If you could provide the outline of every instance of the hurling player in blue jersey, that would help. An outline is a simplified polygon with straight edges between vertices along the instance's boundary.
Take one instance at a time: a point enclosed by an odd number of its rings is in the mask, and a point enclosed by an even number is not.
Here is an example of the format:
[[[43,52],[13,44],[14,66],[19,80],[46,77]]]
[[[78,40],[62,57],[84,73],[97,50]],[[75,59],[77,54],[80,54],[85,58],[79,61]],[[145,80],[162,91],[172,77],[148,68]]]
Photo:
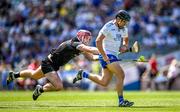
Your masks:
[[[113,75],[114,73],[115,75],[117,80],[116,83],[116,88],[118,96],[118,106],[123,107],[130,107],[135,103],[124,99],[123,94],[123,84],[125,76],[124,72],[118,61],[118,59],[117,57],[119,52],[121,52],[122,53],[127,51],[128,49],[128,32],[127,25],[130,20],[131,17],[130,16],[125,10],[121,10],[116,14],[115,19],[114,19],[106,23],[100,31],[98,36],[96,40],[96,46],[98,49],[100,53],[99,58],[102,68],[102,74],[101,76],[85,72],[86,71],[80,70],[75,78],[74,77],[73,83],[84,78],[87,78],[94,82],[103,86],[107,86],[111,80]]]

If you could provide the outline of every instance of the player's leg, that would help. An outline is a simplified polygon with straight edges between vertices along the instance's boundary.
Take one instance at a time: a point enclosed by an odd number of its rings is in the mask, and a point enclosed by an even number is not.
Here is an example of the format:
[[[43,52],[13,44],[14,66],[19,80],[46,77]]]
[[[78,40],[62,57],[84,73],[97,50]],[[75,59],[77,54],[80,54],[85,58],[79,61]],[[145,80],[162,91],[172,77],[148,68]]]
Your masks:
[[[46,73],[45,76],[49,82],[47,83],[43,86],[37,85],[36,88],[33,93],[33,100],[36,100],[41,94],[41,93],[49,91],[58,91],[63,89],[63,85],[61,80],[58,75],[56,71],[51,71],[53,72]]]
[[[43,86],[43,90],[46,91],[55,91],[53,90],[58,91],[63,89],[63,85],[62,81],[58,75],[56,71],[52,71],[52,72],[45,74],[46,78],[48,79],[49,83],[48,83]]]
[[[116,81],[116,89],[119,96],[123,96],[123,90],[124,76],[125,78],[124,72],[118,62],[113,62],[115,63],[112,63],[107,66],[109,70],[115,74],[117,80]]]
[[[124,100],[123,95],[123,84],[125,75],[123,70],[119,64],[118,62],[114,62],[112,63],[107,65],[107,68],[113,73],[114,73],[117,79],[116,83],[116,87],[118,95],[119,102],[119,106],[128,107],[132,106],[134,103],[135,102],[131,102],[127,100]]]
[[[77,81],[82,79],[83,78],[87,78],[96,83],[105,87],[107,86],[112,78],[112,74],[111,73],[108,69],[104,68],[102,70],[102,75],[101,76],[96,74],[89,73],[85,72],[82,70],[80,70],[75,78],[74,77],[73,83],[75,83]]]
[[[107,69],[102,69],[102,76],[93,74],[89,74],[89,79],[94,82],[102,86],[106,87],[108,85],[112,78],[112,76],[111,72]]]
[[[45,75],[43,73],[41,69],[41,66],[39,67],[35,70],[24,70],[19,73],[20,77],[29,77],[34,79],[37,80],[43,77],[45,77]]]
[[[110,71],[108,70],[106,66],[107,66],[107,64],[103,59],[100,55],[101,58],[99,59],[102,67],[102,76],[96,75],[89,73],[87,73],[82,70],[81,69],[73,80],[73,84],[74,83],[77,81],[82,79],[83,78],[88,78],[93,81],[103,86],[107,86],[111,79],[112,79],[112,75]]]
[[[43,86],[43,91],[46,91],[44,92],[49,91],[56,91],[56,88],[52,85],[53,84],[49,82],[47,83]]]
[[[45,76],[42,71],[41,68],[41,66],[35,70],[23,70],[19,72],[14,73],[16,72],[9,72],[7,79],[7,85],[17,78],[20,77],[27,77],[32,78],[36,80],[37,80]]]

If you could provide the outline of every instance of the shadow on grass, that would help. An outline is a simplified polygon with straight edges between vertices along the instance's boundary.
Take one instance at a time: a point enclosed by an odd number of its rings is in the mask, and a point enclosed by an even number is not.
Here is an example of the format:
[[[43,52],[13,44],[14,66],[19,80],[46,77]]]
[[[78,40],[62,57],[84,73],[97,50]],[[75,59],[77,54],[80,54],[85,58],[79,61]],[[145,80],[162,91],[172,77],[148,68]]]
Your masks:
[[[125,107],[112,106],[108,106],[98,105],[100,106],[96,105],[98,106],[90,105],[91,106],[81,105],[82,106],[78,105],[59,105],[51,106],[47,105],[49,106],[45,105],[37,105],[40,107],[60,107],[58,108],[64,107],[62,108],[66,107],[65,108],[71,107],[75,107],[76,108],[77,107],[78,108],[82,107],[80,108],[98,108],[96,107],[101,108],[107,108],[111,107],[116,108],[169,108],[169,105],[168,107],[166,106],[139,106]]]
[[[129,108],[169,108],[169,105],[168,107],[166,106],[133,106]]]
[[[96,107],[100,108],[104,108],[108,107],[106,108],[111,107],[118,107],[116,106],[96,106],[90,105],[92,106],[82,105],[83,106],[77,105],[57,105],[53,106],[48,106],[48,107],[53,107],[62,108],[60,107],[67,108],[71,107],[76,108],[98,108]],[[48,105],[37,105],[40,107],[47,107],[47,106]]]
[[[89,106],[83,105],[84,106],[76,105],[66,105],[68,106],[64,105],[52,105],[54,106],[50,105],[52,106],[48,105],[37,105],[30,107],[32,106],[17,105],[15,106],[0,106],[0,109],[19,109],[23,108],[23,109],[38,108],[47,108],[51,107],[54,108],[52,107],[57,108],[170,108],[166,106],[139,106],[125,107],[111,106],[101,106],[99,105],[100,106],[95,106],[91,105],[93,106]]]

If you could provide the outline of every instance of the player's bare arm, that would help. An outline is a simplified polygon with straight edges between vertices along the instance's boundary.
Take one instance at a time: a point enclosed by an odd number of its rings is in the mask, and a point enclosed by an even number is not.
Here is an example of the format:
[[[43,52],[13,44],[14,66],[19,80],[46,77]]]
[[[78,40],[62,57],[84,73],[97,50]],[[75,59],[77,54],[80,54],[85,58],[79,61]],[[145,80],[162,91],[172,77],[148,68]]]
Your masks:
[[[119,65],[118,60],[117,53],[122,52],[127,52],[128,50],[128,30],[126,25],[130,20],[130,16],[126,11],[122,10],[121,10],[116,14],[115,19],[114,19],[108,22],[103,26],[98,35],[96,41],[96,46],[99,51],[99,61],[102,67],[102,75],[99,75],[86,72],[83,70],[79,70],[79,71],[76,76],[73,80],[73,83],[77,83],[75,82],[84,78],[87,78],[96,83],[103,86],[107,86],[112,78],[112,74],[116,74],[115,75],[117,79],[116,84],[116,88],[118,96],[119,104],[120,107],[129,107],[133,106],[134,102],[128,101],[129,100],[124,100],[123,93],[123,84],[125,75],[121,66]],[[120,50],[121,48],[122,45],[122,51]]]
[[[83,52],[83,55],[88,59],[93,61],[97,61],[99,59],[99,55],[95,55],[91,53],[85,52]]]
[[[40,66],[35,70],[26,70],[20,71],[16,73],[14,72],[10,72],[6,81],[7,85],[9,84],[14,80],[19,77],[28,77],[33,78],[37,80],[43,77],[46,77],[48,81],[48,82],[43,85],[37,85],[36,88],[33,93],[33,100],[37,100],[37,99],[43,92],[52,91],[58,91],[63,89],[63,84],[61,78],[59,77],[57,72],[61,66],[63,66],[70,61],[70,60],[84,52],[99,54],[97,48],[93,47],[85,46],[88,45],[91,40],[92,36],[90,31],[86,30],[79,30],[77,33],[76,37],[69,40],[65,41],[62,43],[56,48],[51,50],[50,54],[44,59],[42,61]],[[93,55],[92,58],[93,60]]]
[[[128,49],[129,40],[128,37],[124,37],[123,40],[123,44],[120,48],[120,52],[122,53],[127,51]]]
[[[91,53],[95,55],[98,55],[99,53],[98,49],[95,47],[87,46],[83,44],[81,44],[77,46],[76,49],[81,50],[79,51]]]
[[[99,52],[103,57],[104,61],[107,61],[105,62],[109,61],[109,59],[103,48],[103,43],[102,45],[103,41],[103,39],[106,37],[102,34],[98,35],[98,36],[96,40],[96,45],[99,51]]]
[[[129,42],[129,38],[128,37],[124,37],[123,40],[123,45],[128,47]]]

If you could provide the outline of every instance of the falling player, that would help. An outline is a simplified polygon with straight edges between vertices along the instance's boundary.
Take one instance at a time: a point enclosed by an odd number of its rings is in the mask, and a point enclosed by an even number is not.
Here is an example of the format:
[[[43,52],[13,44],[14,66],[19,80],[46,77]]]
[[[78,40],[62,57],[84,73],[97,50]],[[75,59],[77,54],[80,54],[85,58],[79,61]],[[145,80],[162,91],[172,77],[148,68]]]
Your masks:
[[[46,77],[49,82],[42,86],[41,85],[37,85],[33,93],[33,100],[36,100],[41,94],[42,93],[48,91],[58,91],[62,89],[63,87],[62,81],[61,80],[57,73],[57,71],[59,68],[59,67],[64,65],[76,56],[77,56],[82,53],[83,54],[90,59],[95,60],[97,59],[97,56],[95,56],[92,54],[98,55],[99,53],[97,48],[88,46],[89,43],[92,37],[90,32],[86,30],[79,30],[76,37],[70,40],[68,40],[60,44],[56,49],[52,49],[51,53],[44,59],[39,67],[35,70],[24,70],[16,73],[12,72],[9,73],[7,80],[7,84],[11,83],[14,80],[19,77],[29,77],[34,79],[37,80],[41,78]]]

